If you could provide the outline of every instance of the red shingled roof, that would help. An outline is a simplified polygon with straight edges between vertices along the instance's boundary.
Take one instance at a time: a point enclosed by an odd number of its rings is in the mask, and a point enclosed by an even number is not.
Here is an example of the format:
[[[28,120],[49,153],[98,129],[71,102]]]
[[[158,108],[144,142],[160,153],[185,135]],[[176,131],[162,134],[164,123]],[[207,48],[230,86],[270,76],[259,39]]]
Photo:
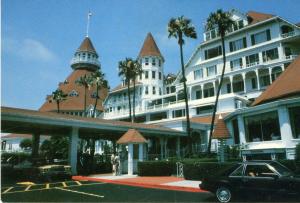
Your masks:
[[[221,116],[217,119],[214,130],[212,134],[212,138],[215,139],[225,139],[229,138],[229,134],[230,135],[225,123],[221,115],[219,115]]]
[[[117,142],[117,144],[121,144],[134,143],[145,143],[147,142],[145,138],[139,133],[140,132],[134,129],[129,129]]]
[[[148,34],[145,40],[141,50],[139,54],[139,57],[152,56],[158,56],[163,58],[163,56],[162,56],[158,47],[156,44],[156,43],[151,33],[148,33]]]
[[[253,11],[249,11],[247,14],[248,17],[250,21],[249,23],[250,25],[253,24],[266,20],[275,16],[271,14],[262,13]]]
[[[202,116],[198,117],[194,117],[190,118],[190,122],[195,123],[207,124],[211,124],[212,116]],[[215,119],[215,125],[217,121],[217,117],[218,118],[220,114],[216,114]],[[222,113],[222,115],[223,117],[229,114],[227,113]]]
[[[253,106],[272,101],[279,99],[298,95],[299,97],[300,93],[300,56],[298,56],[287,68],[266,90],[254,101]]]
[[[85,52],[84,51],[96,53],[97,55],[97,53],[89,37],[86,37],[83,42],[82,42],[80,46],[77,50],[77,51],[81,51]]]
[[[60,110],[63,111],[83,111],[84,109],[84,88],[83,86],[79,86],[76,82],[80,77],[85,75],[86,74],[88,75],[92,73],[90,70],[76,69],[67,77],[66,82],[62,83],[60,83],[59,88],[60,89],[65,93],[69,95],[72,90],[75,90],[78,94],[78,96],[68,96],[66,100],[61,102],[60,105]],[[52,96],[48,96],[46,102],[41,106],[40,111],[55,111],[57,110],[57,106],[55,101],[50,101],[52,100]],[[106,97],[107,95],[108,90],[105,88],[101,88],[99,91],[99,95],[100,99],[98,100],[97,109],[103,111],[102,102]],[[96,100],[90,96],[96,91],[96,87],[94,86],[87,90],[87,107],[91,105],[94,105],[95,101]]]

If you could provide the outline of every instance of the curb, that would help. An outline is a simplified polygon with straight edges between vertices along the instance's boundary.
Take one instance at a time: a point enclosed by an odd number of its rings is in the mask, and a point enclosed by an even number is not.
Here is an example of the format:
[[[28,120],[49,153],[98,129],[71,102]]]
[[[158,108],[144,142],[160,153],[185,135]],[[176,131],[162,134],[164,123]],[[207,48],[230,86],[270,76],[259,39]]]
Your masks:
[[[123,185],[134,186],[146,188],[159,189],[171,190],[176,191],[193,192],[197,193],[202,192],[208,192],[199,188],[194,188],[179,186],[160,185],[154,184],[140,183],[136,183],[119,180],[110,180],[106,179],[89,177],[81,176],[72,176],[72,179],[78,181],[89,181],[102,182],[114,184]]]

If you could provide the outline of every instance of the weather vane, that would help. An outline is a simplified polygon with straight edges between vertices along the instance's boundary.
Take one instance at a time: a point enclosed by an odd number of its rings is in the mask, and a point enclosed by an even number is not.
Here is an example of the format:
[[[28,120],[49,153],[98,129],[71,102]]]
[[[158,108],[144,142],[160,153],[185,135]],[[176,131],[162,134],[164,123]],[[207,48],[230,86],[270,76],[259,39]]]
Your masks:
[[[92,15],[91,11],[89,11],[88,14],[87,20],[87,24],[86,37],[88,37],[89,31],[90,18]]]

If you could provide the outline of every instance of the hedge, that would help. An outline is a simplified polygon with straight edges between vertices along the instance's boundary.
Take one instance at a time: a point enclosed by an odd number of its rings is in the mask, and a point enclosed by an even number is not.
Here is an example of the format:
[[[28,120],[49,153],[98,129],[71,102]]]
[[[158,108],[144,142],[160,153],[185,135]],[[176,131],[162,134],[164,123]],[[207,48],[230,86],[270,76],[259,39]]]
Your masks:
[[[174,168],[176,171],[176,162],[170,161],[145,161],[143,162],[138,162],[138,176],[168,176],[172,175],[173,172],[174,174]]]
[[[193,163],[189,161],[188,162],[184,162],[183,172],[184,174],[184,178],[187,180],[201,180],[205,177],[208,177],[227,170],[232,167],[237,163],[235,162],[227,162],[223,163],[211,162],[195,162]]]

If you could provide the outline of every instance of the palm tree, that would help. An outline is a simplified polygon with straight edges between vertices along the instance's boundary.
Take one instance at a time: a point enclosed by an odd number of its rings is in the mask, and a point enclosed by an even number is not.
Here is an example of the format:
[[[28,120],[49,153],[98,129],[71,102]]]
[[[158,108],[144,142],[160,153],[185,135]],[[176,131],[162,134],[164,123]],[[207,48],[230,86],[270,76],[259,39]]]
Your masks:
[[[191,140],[189,112],[188,101],[187,92],[186,81],[184,65],[183,56],[183,49],[184,41],[183,37],[191,38],[196,39],[197,37],[196,30],[195,32],[195,27],[191,24],[191,20],[187,19],[183,16],[176,18],[171,18],[168,24],[168,30],[169,34],[168,36],[169,38],[173,37],[177,39],[178,39],[178,43],[180,48],[181,70],[182,74],[182,80],[184,87],[184,95],[186,111],[187,132],[189,143],[189,152],[191,152]]]
[[[99,89],[102,88],[108,88],[108,81],[104,79],[105,75],[100,71],[99,70],[97,71],[93,73],[92,72],[91,79],[92,77],[92,82],[96,87],[95,103],[94,106],[93,113],[92,117],[95,117],[96,109],[99,97]]]
[[[139,64],[138,60],[135,60],[134,63],[133,70],[132,74],[133,73],[132,79],[133,83],[133,123],[135,120],[135,104],[136,90],[135,92],[136,88],[136,79],[139,75],[143,73],[142,67],[140,63]]]
[[[58,89],[56,91],[52,92],[52,97],[54,101],[55,99],[57,106],[57,113],[60,113],[60,102],[64,101],[65,99],[66,101],[67,94],[65,94],[62,90]]]
[[[126,58],[124,61],[120,61],[119,64],[119,76],[123,77],[125,80],[125,84],[127,84],[127,88],[129,109],[129,115],[131,122],[133,122],[133,118],[131,112],[131,104],[130,87],[130,82],[132,78],[133,74],[134,65],[134,61],[130,58]]]
[[[92,79],[90,75],[88,76],[86,73],[83,77],[82,75],[77,81],[76,79],[76,84],[80,85],[78,86],[83,86],[84,88],[84,115],[86,115],[86,105],[87,101],[86,103],[87,98],[86,94],[88,87],[89,89],[92,85]]]
[[[206,29],[208,31],[213,29],[217,29],[218,33],[221,38],[222,47],[223,63],[223,67],[219,85],[217,91],[215,103],[211,122],[209,139],[208,148],[208,152],[209,154],[211,150],[211,146],[212,134],[214,126],[215,118],[218,102],[219,96],[223,81],[225,69],[226,60],[225,49],[225,43],[224,39],[227,31],[231,28],[234,22],[231,18],[231,14],[228,12],[223,12],[222,9],[218,9],[215,13],[211,13],[207,20]]]

